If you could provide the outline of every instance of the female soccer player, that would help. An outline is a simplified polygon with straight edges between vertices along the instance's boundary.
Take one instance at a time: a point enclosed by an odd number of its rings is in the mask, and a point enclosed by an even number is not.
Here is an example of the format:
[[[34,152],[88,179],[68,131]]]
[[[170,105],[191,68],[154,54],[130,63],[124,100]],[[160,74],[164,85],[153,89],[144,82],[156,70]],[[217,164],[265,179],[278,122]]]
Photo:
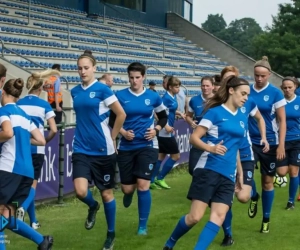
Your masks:
[[[114,244],[115,232],[115,226],[116,204],[113,193],[114,183],[114,174],[116,159],[115,148],[116,138],[122,126],[126,116],[117,99],[109,87],[99,82],[95,79],[96,61],[91,51],[86,50],[77,60],[78,71],[83,83],[75,87],[71,91],[71,95],[73,99],[73,104],[76,115],[76,125],[73,146],[73,153],[72,157],[73,169],[73,177],[76,194],[79,199],[89,207],[88,214],[84,227],[88,230],[92,229],[96,220],[96,215],[100,205],[93,197],[91,192],[88,187],[89,182],[94,181],[95,185],[100,191],[102,198],[107,224],[107,237],[102,250],[108,250],[112,248]],[[111,132],[108,124],[110,109],[116,114],[116,121]]]
[[[173,76],[169,78],[167,85],[167,91],[162,98],[162,100],[167,109],[168,117],[168,122],[166,126],[160,131],[158,137],[159,149],[159,153],[158,160],[156,164],[152,175],[150,189],[159,189],[161,188],[168,189],[171,187],[164,181],[166,176],[172,169],[176,162],[180,159],[180,154],[176,140],[174,136],[174,127],[175,119],[176,115],[181,116],[184,120],[186,115],[182,113],[178,110],[178,104],[176,98],[176,94],[178,94],[180,89],[181,83],[179,79]],[[170,156],[164,164],[160,173],[158,173],[162,163],[165,158],[168,153]]]
[[[158,145],[156,137],[161,129],[167,124],[167,116],[166,109],[159,95],[155,92],[147,89],[143,87],[143,83],[146,71],[146,67],[140,63],[134,62],[128,66],[127,71],[130,83],[130,87],[117,92],[116,95],[121,104],[124,109],[127,116],[123,127],[120,131],[122,136],[119,142],[117,160],[120,172],[122,190],[124,194],[123,200],[123,204],[126,208],[131,205],[134,192],[137,188],[139,218],[138,235],[147,235],[147,223],[151,207],[151,194],[149,189],[150,185],[151,176],[158,157]],[[154,113],[156,113],[158,120],[156,126],[154,126]],[[114,113],[111,111],[111,126],[114,122]]]
[[[211,208],[210,220],[206,225],[199,238],[194,250],[205,250],[210,244],[218,233],[219,229],[223,222],[226,214],[233,201],[233,196],[236,183],[239,190],[243,182],[243,176],[238,151],[241,145],[241,141],[246,135],[245,125],[247,121],[246,117],[239,108],[244,105],[250,92],[249,83],[243,79],[232,76],[225,79],[222,85],[215,95],[207,103],[204,109],[205,114],[197,127],[191,136],[190,140],[192,145],[205,151],[200,157],[193,173],[193,179],[187,196],[192,202],[189,214],[181,218],[171,236],[165,244],[164,250],[169,250],[173,248],[179,238],[189,231],[203,216],[209,204]],[[203,136],[206,136],[207,144],[202,140]]]
[[[16,204],[22,204],[28,196],[33,182],[34,173],[32,165],[31,152],[31,144],[39,146],[44,146],[46,142],[43,136],[39,130],[30,119],[30,117],[20,108],[15,104],[22,92],[24,83],[22,79],[11,79],[5,83],[3,87],[1,103],[3,107],[0,110],[0,122],[1,126],[0,141],[2,143],[0,161],[0,203],[2,216],[6,217],[8,220],[7,228],[18,234],[35,242],[38,246],[38,250],[50,250],[53,244],[53,238],[50,236],[43,236],[28,225],[22,221],[11,216],[14,212],[16,208]],[[3,206],[9,206],[11,213]],[[1,249],[5,249],[2,243]],[[2,235],[1,239],[4,239],[2,231]]]
[[[277,172],[279,176],[285,176],[288,172],[290,176],[289,191],[289,199],[287,204],[286,209],[289,210],[294,208],[294,203],[298,188],[299,184],[299,180],[298,175],[300,164],[300,118],[299,111],[300,105],[300,97],[295,95],[295,90],[298,85],[298,80],[293,77],[285,77],[282,81],[281,87],[283,91],[287,104],[285,107],[286,112],[286,116],[287,130],[285,141],[285,148],[286,158],[283,160],[278,162]]]
[[[24,110],[27,115],[29,115],[34,124],[37,126],[42,134],[44,134],[44,121],[46,120],[50,128],[48,135],[45,139],[47,143],[52,140],[57,132],[56,122],[54,121],[55,114],[52,109],[52,108],[48,102],[39,98],[42,91],[43,87],[44,80],[53,75],[60,75],[59,71],[51,70],[46,71],[33,73],[27,80],[27,87],[29,95],[21,99],[17,103],[17,105]],[[41,170],[44,162],[45,148],[44,146],[34,146],[34,144],[31,148],[33,166],[34,168],[34,177],[33,184],[28,197],[17,211],[17,216],[19,220],[24,220],[24,216],[26,211],[28,211],[30,222],[31,227],[35,229],[39,229],[40,225],[35,216],[35,203],[34,205],[35,192],[38,180],[40,176]]]
[[[216,87],[214,84],[213,78],[209,77],[210,76],[206,76],[201,79],[201,94],[198,95],[191,98],[189,102],[188,110],[186,118],[186,120],[193,129],[195,129],[198,125],[203,115],[203,110],[205,103],[209,98],[213,97],[214,93],[213,92]],[[203,151],[195,147],[191,147],[189,157],[189,172],[192,176],[193,175],[193,171],[198,161],[199,157],[199,155],[203,153]],[[218,90],[221,85],[219,83]]]
[[[274,198],[274,191],[273,178],[276,172],[276,167],[277,161],[285,158],[285,142],[286,130],[285,109],[286,101],[281,91],[268,82],[271,72],[271,68],[267,57],[263,56],[262,60],[257,61],[254,66],[255,83],[251,87],[251,92],[250,96],[254,99],[266,123],[266,128],[267,140],[270,145],[270,149],[268,152],[264,152],[264,145],[260,145],[261,136],[255,120],[250,117],[249,120],[249,131],[252,143],[252,147],[255,157],[255,162],[260,162],[260,166],[262,186],[262,196],[263,218],[261,229],[261,233],[269,233],[269,224],[272,205]],[[257,205],[259,197],[260,197],[256,190],[255,182],[253,180],[251,201],[248,211],[249,218],[254,218],[257,212]]]

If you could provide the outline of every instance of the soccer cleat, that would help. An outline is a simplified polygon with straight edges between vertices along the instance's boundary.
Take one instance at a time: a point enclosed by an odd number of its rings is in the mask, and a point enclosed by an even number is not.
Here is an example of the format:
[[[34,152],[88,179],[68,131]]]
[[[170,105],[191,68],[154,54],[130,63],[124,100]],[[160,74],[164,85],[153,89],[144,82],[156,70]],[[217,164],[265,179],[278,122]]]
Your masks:
[[[234,244],[234,240],[233,240],[231,235],[226,235],[223,240],[221,244],[221,246],[225,246],[224,247],[233,245]]]
[[[144,236],[148,234],[147,229],[145,228],[139,228],[137,234],[138,235],[143,235]]]
[[[25,212],[24,208],[23,207],[19,207],[16,211],[16,215],[17,219],[18,219],[24,222]]]
[[[269,222],[263,222],[262,224],[261,231],[259,232],[264,233],[269,233]]]
[[[88,230],[92,229],[94,227],[96,220],[96,215],[99,209],[100,209],[100,205],[97,201],[97,206],[96,206],[93,208],[89,208],[88,213],[88,214],[85,224],[85,228]]]
[[[40,228],[41,226],[39,222],[33,222],[32,224],[31,222],[31,227],[36,230]]]
[[[258,201],[260,197],[258,193],[257,194],[257,198],[254,200],[251,199],[250,204],[248,210],[248,215],[250,218],[254,218],[256,216],[257,212]]]
[[[160,190],[163,189],[154,183],[151,183],[150,185],[150,189],[153,190]]]
[[[290,202],[288,202],[286,208],[286,210],[290,210],[295,208],[294,203]]]
[[[166,189],[170,189],[170,186],[166,183],[164,179],[160,180],[156,180],[155,183],[155,184],[161,187],[162,188]]]
[[[104,244],[103,249],[104,250],[113,250],[115,239],[115,232],[107,232],[107,237]]]
[[[37,249],[40,250],[51,250],[54,240],[52,236],[44,236],[44,238],[43,242],[39,245]]]
[[[133,197],[133,194],[135,193],[130,193],[132,194],[124,194],[123,199],[123,204],[125,208],[127,208],[131,205]]]
[[[165,250],[172,250],[174,249],[167,246],[166,246],[162,249]]]

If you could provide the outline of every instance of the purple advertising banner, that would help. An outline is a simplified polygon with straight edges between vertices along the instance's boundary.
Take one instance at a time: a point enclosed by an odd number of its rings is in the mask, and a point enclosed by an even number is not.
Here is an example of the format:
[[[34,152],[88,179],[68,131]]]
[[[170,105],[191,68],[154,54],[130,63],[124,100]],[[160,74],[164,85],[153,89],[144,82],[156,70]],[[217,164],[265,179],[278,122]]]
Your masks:
[[[40,200],[58,197],[59,185],[59,134],[57,134],[50,143],[46,144],[44,163],[38,183],[37,187],[36,196],[36,200]],[[74,128],[65,129],[64,161],[64,194],[70,193],[74,191],[74,188],[72,180],[72,173],[73,169],[71,161],[72,151],[72,143],[74,135]],[[180,153],[180,159],[177,164],[179,164],[188,162],[190,148],[189,139],[192,129],[186,122],[182,120],[175,121],[175,137],[178,144],[179,149]]]

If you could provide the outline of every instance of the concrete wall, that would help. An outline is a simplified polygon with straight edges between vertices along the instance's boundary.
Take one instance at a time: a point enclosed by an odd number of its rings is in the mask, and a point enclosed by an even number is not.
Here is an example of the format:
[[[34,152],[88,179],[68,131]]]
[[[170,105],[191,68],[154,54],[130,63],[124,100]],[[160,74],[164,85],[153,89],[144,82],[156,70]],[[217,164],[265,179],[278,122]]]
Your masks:
[[[253,76],[253,68],[255,60],[251,58],[219,39],[213,35],[202,29],[178,15],[174,13],[167,13],[167,27],[188,40],[190,40],[194,43],[220,58],[221,61],[224,61],[239,68],[241,72],[246,75]],[[277,86],[279,86],[281,83],[282,76],[281,76],[274,72],[271,72],[274,73],[271,75],[270,82]]]

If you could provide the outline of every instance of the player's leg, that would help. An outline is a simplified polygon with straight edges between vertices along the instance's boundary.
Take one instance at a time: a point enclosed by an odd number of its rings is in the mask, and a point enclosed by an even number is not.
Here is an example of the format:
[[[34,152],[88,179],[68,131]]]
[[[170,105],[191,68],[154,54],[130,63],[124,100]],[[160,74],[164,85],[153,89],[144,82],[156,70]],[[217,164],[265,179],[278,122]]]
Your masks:
[[[96,214],[100,208],[100,204],[94,199],[91,191],[88,186],[92,180],[91,171],[91,167],[90,163],[91,157],[84,154],[79,154],[77,153],[72,155],[73,173],[73,178],[74,186],[77,198],[84,203],[89,207],[88,211],[88,215],[85,224],[85,228],[88,230],[92,229],[95,224],[96,220]]]
[[[161,167],[161,165],[167,154],[163,153],[160,152],[160,150],[159,150],[159,154],[158,159],[155,165],[154,166],[154,167],[151,179],[150,189],[154,189],[152,190],[159,189],[157,190],[163,189],[155,183]],[[157,140],[160,141],[160,140],[161,139]],[[159,145],[161,145],[160,142]]]

